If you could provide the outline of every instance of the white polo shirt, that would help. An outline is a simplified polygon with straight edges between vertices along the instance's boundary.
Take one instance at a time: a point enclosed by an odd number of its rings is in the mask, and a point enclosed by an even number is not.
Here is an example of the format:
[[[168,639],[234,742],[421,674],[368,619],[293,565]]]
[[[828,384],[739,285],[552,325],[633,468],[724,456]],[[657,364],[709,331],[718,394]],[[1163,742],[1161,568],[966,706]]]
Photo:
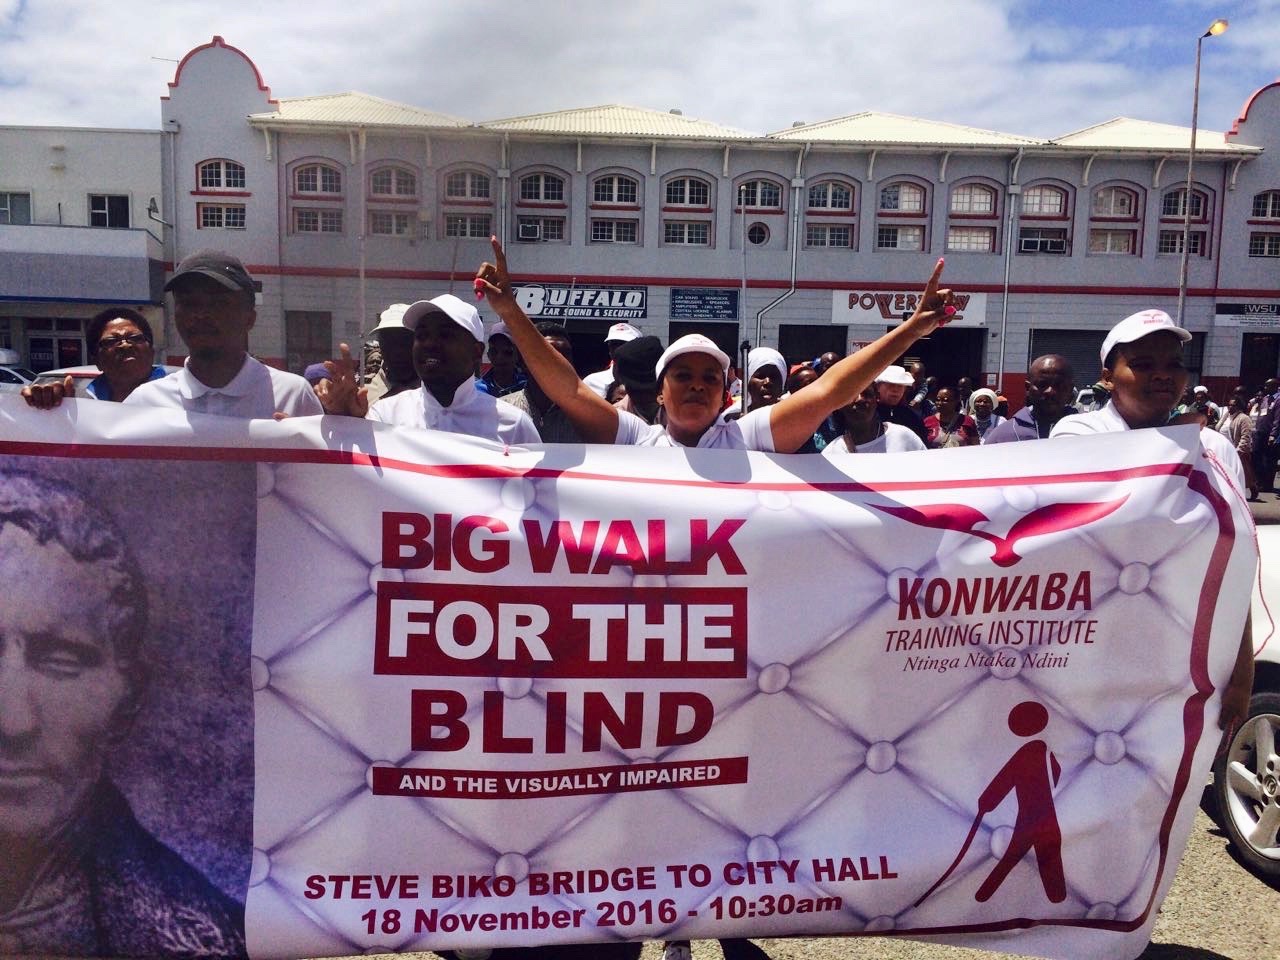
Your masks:
[[[367,419],[399,426],[438,430],[486,439],[511,445],[537,444],[543,441],[529,416],[511,404],[478,391],[475,386],[476,381],[473,376],[459,385],[449,406],[442,406],[430,391],[421,386],[375,402],[367,414]]]
[[[240,370],[228,384],[219,388],[208,386],[191,374],[188,364],[171,376],[139,385],[126,399],[124,403],[182,409],[188,412],[251,419],[270,419],[277,411],[293,416],[323,415],[324,410],[309,383],[300,376],[272,368],[247,355]]]
[[[926,450],[926,446],[914,432],[905,427],[890,423],[883,423],[883,433],[869,443],[859,444],[855,450],[849,449],[845,435],[841,435],[829,443],[820,451],[821,455],[830,459],[837,459],[851,453],[887,453],[910,452]]]
[[[1132,429],[1118,412],[1113,402],[1109,401],[1106,405],[1097,410],[1066,416],[1056,423],[1050,433],[1050,439],[1065,436],[1083,436],[1101,433],[1126,431]],[[1200,432],[1202,447],[1211,452],[1231,474],[1238,490],[1245,491],[1246,485],[1243,466],[1238,453],[1227,439],[1215,430],[1202,428]]]
[[[701,449],[734,449],[775,452],[770,423],[771,407],[764,407],[748,413],[737,420],[727,421],[719,419],[701,436],[695,447]],[[684,446],[672,437],[663,425],[651,425],[633,414],[620,410],[615,445],[628,445],[668,447]]]

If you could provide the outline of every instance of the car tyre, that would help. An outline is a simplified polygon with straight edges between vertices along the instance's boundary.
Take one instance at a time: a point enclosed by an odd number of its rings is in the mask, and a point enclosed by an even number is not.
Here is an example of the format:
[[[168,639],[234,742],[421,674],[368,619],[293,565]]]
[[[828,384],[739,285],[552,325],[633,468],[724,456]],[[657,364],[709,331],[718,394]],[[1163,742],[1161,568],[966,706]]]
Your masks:
[[[1272,880],[1280,879],[1280,734],[1280,692],[1256,692],[1251,699],[1248,717],[1234,735],[1230,744],[1214,765],[1213,794],[1220,824],[1242,860],[1257,873]]]

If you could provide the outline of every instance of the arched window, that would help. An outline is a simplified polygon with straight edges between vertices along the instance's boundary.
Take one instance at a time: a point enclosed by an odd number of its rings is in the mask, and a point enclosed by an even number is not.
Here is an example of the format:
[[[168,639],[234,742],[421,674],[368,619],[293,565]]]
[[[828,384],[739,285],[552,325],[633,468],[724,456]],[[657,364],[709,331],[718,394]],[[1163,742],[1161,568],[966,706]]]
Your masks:
[[[246,185],[245,167],[236,161],[221,159],[203,161],[198,167],[199,189],[204,190],[243,190]]]
[[[1186,189],[1184,187],[1167,192],[1162,199],[1161,217],[1186,217]],[[1193,221],[1206,219],[1207,204],[1205,193],[1193,189],[1191,196],[1191,217]]]
[[[1138,212],[1138,195],[1136,191],[1123,186],[1103,186],[1094,191],[1091,204],[1091,216],[1098,217],[1129,219],[1136,219]]]
[[[881,184],[878,197],[878,214],[876,226],[876,246],[877,250],[922,251],[928,248],[926,205],[926,189],[923,185],[903,180]]]
[[[470,170],[460,170],[449,173],[445,180],[445,196],[447,200],[491,200],[491,179],[486,173]]]
[[[853,204],[853,189],[847,184],[839,181],[825,180],[809,186],[807,205],[809,210],[828,211],[851,211]]]
[[[370,198],[412,198],[417,196],[417,177],[411,170],[398,166],[383,166],[374,169],[370,176]]]
[[[856,246],[857,228],[855,217],[855,187],[851,184],[840,180],[821,178],[808,185],[806,193],[806,210],[804,246],[809,249],[852,249]]]
[[[563,178],[553,174],[545,173],[535,173],[521,177],[519,183],[519,197],[520,201],[543,202],[563,202],[565,194],[565,182]]]
[[[638,177],[618,172],[605,172],[591,179],[591,201],[588,216],[588,241],[594,244],[638,244],[641,240],[641,217],[640,190],[641,182]]]
[[[294,168],[294,192],[301,194],[326,195],[335,196],[342,194],[342,173],[338,168],[327,164],[311,163]]]
[[[1167,191],[1162,195],[1160,205],[1160,225],[1157,247],[1158,254],[1181,255],[1186,241],[1191,256],[1205,257],[1209,255],[1209,235],[1208,224],[1211,208],[1210,194],[1201,188],[1193,186],[1190,203],[1191,230],[1186,231],[1187,205],[1187,193],[1185,185]]]
[[[665,188],[665,205],[672,206],[709,207],[710,203],[711,190],[710,185],[707,181],[693,177],[678,177],[667,181]]]
[[[592,187],[593,202],[597,204],[606,204],[633,205],[638,203],[638,182],[634,177],[618,174],[609,174],[595,178]]]
[[[1269,190],[1255,195],[1253,199],[1251,217],[1257,219],[1280,219],[1280,190]]]
[[[967,183],[956,186],[951,193],[950,213],[954,215],[975,216],[987,216],[996,213],[996,191],[989,186],[975,183]]]
[[[662,245],[677,246],[714,246],[714,224],[711,211],[714,193],[711,180],[696,176],[677,174],[663,183],[664,214],[662,225]]]
[[[744,206],[749,209],[781,210],[782,204],[782,188],[780,184],[774,181],[765,179],[753,179],[738,184],[735,197],[740,209]]]
[[[1141,251],[1141,233],[1138,226],[1142,211],[1144,193],[1139,187],[1120,184],[1103,184],[1093,190],[1091,197],[1088,254],[1123,255],[1138,255]]]
[[[1049,183],[1034,183],[1023,188],[1019,205],[1019,226],[1017,252],[1023,254],[1069,255],[1071,251],[1072,231],[1071,223],[1073,194],[1067,187]]]
[[[1065,190],[1057,187],[1046,185],[1039,185],[1026,188],[1022,195],[1021,210],[1024,215],[1035,215],[1050,216],[1065,215],[1067,211],[1067,194]]]
[[[895,182],[882,187],[880,191],[879,210],[883,211],[913,213],[924,213],[925,192],[924,188],[916,184],[907,182]]]

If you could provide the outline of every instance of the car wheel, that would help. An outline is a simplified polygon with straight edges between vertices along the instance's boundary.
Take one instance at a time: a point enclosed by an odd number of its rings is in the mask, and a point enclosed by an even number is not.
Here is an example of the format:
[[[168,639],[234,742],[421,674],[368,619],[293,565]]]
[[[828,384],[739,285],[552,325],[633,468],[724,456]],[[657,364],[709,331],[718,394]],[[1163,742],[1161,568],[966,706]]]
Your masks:
[[[1224,754],[1215,763],[1213,789],[1222,827],[1243,860],[1253,869],[1267,878],[1280,878],[1280,754],[1280,693],[1262,691],[1251,698],[1248,718],[1236,733]]]

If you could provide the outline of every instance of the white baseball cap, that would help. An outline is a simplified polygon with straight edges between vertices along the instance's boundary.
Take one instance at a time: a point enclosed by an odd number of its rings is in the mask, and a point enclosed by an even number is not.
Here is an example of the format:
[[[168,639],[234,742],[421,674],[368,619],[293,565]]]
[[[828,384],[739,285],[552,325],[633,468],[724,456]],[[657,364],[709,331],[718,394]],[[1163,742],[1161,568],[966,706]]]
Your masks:
[[[1193,394],[1208,394],[1208,390],[1207,386],[1201,385],[1196,385],[1193,389]]]
[[[429,300],[417,301],[409,306],[403,316],[403,325],[411,330],[415,330],[421,318],[432,313],[443,313],[461,327],[469,332],[477,342],[485,343],[484,327],[478,312],[474,306],[451,294],[445,294]]]
[[[605,343],[612,342],[628,342],[637,339],[642,335],[639,329],[628,323],[622,322],[618,322],[610,327],[604,339]]]
[[[490,325],[487,330],[486,341],[493,338],[496,334],[505,337],[509,340],[513,340],[504,322],[499,320]]]
[[[889,365],[876,377],[874,382],[903,386],[914,386],[914,378],[900,365]]]
[[[1163,332],[1175,333],[1184,344],[1193,338],[1190,332],[1176,325],[1171,317],[1162,310],[1150,309],[1130,315],[1113,327],[1103,342],[1100,353],[1101,363],[1105,366],[1109,355],[1115,346],[1134,342],[1153,334]]]
[[[403,319],[405,312],[409,309],[409,305],[404,303],[394,303],[381,312],[379,322],[374,329],[374,331],[389,329],[405,329]]]
[[[712,340],[701,334],[689,334],[674,341],[661,355],[655,367],[656,374],[659,380],[667,366],[677,358],[683,355],[698,353],[708,354],[717,360],[726,376],[730,363],[728,355],[717,346]]]

